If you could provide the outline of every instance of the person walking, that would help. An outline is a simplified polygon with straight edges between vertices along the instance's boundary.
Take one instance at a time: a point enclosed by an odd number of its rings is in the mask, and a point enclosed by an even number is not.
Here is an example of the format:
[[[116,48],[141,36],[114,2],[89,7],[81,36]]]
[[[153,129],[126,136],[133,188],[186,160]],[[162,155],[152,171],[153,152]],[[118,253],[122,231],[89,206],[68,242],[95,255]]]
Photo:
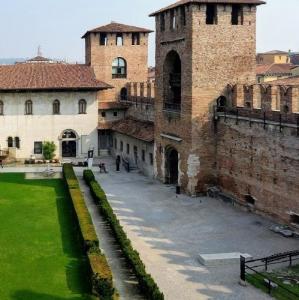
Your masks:
[[[120,172],[120,165],[121,159],[119,155],[117,155],[116,160],[116,172]]]

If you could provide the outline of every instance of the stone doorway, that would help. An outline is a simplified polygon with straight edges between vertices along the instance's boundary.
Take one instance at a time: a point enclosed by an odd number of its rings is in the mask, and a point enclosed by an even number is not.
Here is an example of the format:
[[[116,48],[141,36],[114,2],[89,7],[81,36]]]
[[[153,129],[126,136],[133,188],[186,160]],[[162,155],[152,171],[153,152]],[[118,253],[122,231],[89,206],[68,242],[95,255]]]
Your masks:
[[[166,149],[165,156],[165,160],[166,168],[165,166],[166,176],[166,183],[169,184],[174,184],[174,185],[178,184],[178,174],[179,176],[178,168],[179,158],[178,153],[176,149],[172,147],[170,147]]]
[[[63,141],[62,144],[62,157],[67,158],[72,157],[76,157],[76,141]]]

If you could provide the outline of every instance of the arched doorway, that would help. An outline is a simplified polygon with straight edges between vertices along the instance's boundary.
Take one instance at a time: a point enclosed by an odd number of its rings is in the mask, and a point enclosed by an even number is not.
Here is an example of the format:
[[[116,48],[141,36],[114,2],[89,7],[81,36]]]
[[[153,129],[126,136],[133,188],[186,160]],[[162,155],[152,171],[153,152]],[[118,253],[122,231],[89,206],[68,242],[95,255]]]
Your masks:
[[[123,102],[124,101],[128,100],[128,93],[127,88],[123,87],[120,92],[120,98]]]
[[[166,183],[169,184],[178,184],[178,177],[179,173],[178,168],[179,158],[178,153],[176,149],[172,147],[168,147],[166,150],[165,155],[165,161],[166,167],[165,165],[166,177]]]
[[[66,158],[75,157],[77,156],[77,137],[76,133],[72,130],[65,130],[62,134],[61,141],[62,139],[61,145],[62,153],[62,157]]]
[[[164,63],[163,70],[163,74],[164,96],[164,109],[170,110],[181,111],[181,101],[182,95],[181,97],[182,89],[181,85],[182,79],[182,75],[181,60],[179,55],[176,51],[172,50],[167,55]]]

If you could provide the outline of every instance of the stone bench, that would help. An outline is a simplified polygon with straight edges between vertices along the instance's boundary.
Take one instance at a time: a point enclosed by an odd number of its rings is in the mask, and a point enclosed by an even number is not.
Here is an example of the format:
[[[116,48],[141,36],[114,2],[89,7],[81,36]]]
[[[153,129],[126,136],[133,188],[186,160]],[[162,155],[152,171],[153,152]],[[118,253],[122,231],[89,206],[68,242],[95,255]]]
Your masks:
[[[233,264],[239,264],[240,262],[240,256],[242,256],[246,258],[247,259],[252,259],[252,255],[236,252],[232,253],[228,253],[208,254],[199,254],[199,261],[202,265],[207,266],[230,265]]]

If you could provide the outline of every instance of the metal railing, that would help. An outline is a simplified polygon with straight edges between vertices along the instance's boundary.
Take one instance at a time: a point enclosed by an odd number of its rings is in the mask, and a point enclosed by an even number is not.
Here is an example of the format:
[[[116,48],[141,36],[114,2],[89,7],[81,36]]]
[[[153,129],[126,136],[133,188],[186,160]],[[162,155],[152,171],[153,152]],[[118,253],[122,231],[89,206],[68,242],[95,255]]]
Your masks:
[[[247,259],[241,255],[240,260],[240,276],[241,280],[245,282],[248,275],[254,275],[261,280],[267,289],[267,292],[271,295],[274,288],[277,292],[281,292],[285,297],[292,297],[286,299],[299,299],[299,293],[294,292],[287,288],[279,282],[271,277],[269,273],[267,273],[271,265],[279,265],[281,266],[287,263],[288,267],[292,267],[295,261],[299,260],[299,251],[292,251],[286,252],[258,259],[245,260]]]

